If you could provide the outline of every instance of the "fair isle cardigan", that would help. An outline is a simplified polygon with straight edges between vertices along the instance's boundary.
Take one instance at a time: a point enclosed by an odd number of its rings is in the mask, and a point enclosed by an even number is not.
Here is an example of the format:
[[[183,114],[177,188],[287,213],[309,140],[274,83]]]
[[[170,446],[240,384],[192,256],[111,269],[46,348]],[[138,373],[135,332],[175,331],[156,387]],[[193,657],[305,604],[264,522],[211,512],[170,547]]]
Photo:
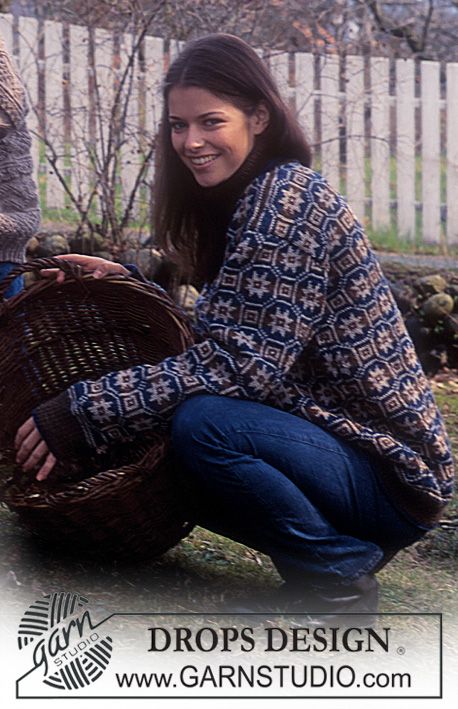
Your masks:
[[[24,89],[16,73],[3,41],[0,36],[0,262],[24,262],[27,241],[36,233],[40,224],[40,213],[37,189],[33,177],[33,167],[31,153],[31,137],[26,125],[27,105]]]
[[[366,237],[349,207],[321,176],[295,161],[277,166],[254,179],[239,200],[227,233],[227,245],[223,264],[214,281],[204,286],[196,307],[196,343],[181,355],[169,357],[156,366],[142,365],[73,385],[65,392],[34,410],[36,424],[53,452],[61,458],[81,455],[88,448],[102,452],[117,442],[133,440],[140,432],[168,426],[179,404],[193,395],[205,393],[258,401],[306,419],[368,452],[378,462],[385,488],[397,506],[420,524],[433,525],[452,493],[453,463],[444,425],[390,289]]]

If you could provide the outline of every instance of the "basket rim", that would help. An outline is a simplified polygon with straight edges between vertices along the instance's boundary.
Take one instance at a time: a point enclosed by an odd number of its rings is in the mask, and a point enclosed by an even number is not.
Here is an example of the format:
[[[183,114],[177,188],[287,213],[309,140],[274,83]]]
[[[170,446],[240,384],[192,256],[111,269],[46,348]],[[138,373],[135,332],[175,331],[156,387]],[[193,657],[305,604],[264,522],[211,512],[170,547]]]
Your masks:
[[[32,479],[29,486],[22,491],[18,490],[11,495],[11,488],[15,487],[11,477],[5,479],[0,495],[0,501],[8,505],[23,508],[48,508],[57,504],[60,500],[65,504],[71,504],[80,505],[86,500],[98,494],[104,487],[112,492],[116,490],[131,488],[154,473],[158,466],[165,461],[167,453],[167,440],[157,440],[137,462],[126,464],[118,468],[109,468],[77,481],[63,482],[54,488],[50,489]],[[148,465],[149,460],[154,457],[154,466]],[[34,497],[34,502],[29,504]],[[27,489],[31,494],[27,495]]]

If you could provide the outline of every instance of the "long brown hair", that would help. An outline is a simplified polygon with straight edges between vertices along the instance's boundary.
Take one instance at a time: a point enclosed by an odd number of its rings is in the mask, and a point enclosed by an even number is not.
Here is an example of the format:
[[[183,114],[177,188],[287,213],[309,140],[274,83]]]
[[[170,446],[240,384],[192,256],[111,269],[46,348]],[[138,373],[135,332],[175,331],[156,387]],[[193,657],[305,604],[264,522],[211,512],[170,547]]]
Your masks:
[[[154,196],[155,243],[179,263],[182,271],[192,278],[199,236],[197,222],[194,178],[172,147],[171,134],[168,118],[168,96],[174,86],[199,87],[228,100],[248,115],[252,114],[262,101],[267,107],[270,115],[269,125],[263,134],[263,144],[268,146],[268,160],[298,160],[306,166],[310,165],[311,153],[309,146],[296,119],[282,98],[277,87],[264,62],[248,44],[239,38],[228,34],[212,34],[191,42],[171,65],[166,75],[163,88],[164,107],[158,139]]]

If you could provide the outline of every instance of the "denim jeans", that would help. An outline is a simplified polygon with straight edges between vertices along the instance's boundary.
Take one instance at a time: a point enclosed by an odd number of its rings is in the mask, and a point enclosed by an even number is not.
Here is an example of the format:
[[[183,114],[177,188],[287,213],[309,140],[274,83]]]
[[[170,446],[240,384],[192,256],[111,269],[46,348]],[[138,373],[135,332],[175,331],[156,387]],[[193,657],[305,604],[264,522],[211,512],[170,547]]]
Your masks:
[[[284,580],[297,584],[307,582],[317,586],[352,582],[362,575],[374,571],[384,558],[419,539],[426,531],[398,511],[385,493],[378,472],[378,464],[371,456],[304,419],[259,403],[222,396],[196,395],[179,406],[172,422],[172,445],[180,478],[194,505],[196,521],[199,525],[268,554]]]
[[[9,298],[18,293],[23,289],[23,276],[19,276],[19,277],[15,279],[6,292],[4,297]],[[19,264],[8,262],[0,262],[0,284],[15,267]]]

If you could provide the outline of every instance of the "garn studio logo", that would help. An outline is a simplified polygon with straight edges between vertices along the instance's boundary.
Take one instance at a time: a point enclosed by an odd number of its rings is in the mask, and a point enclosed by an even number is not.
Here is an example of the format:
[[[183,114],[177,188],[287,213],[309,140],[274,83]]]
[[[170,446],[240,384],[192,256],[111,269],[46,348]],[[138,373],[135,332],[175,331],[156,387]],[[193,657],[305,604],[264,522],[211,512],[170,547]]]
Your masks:
[[[102,674],[108,665],[112,654],[112,640],[109,636],[101,637],[92,621],[90,614],[86,607],[88,603],[87,599],[77,594],[60,592],[47,595],[31,604],[20,622],[18,634],[18,643],[20,651],[33,643],[33,656],[34,670],[40,668],[43,673],[43,683],[56,689],[71,690],[82,688],[95,682]]]

